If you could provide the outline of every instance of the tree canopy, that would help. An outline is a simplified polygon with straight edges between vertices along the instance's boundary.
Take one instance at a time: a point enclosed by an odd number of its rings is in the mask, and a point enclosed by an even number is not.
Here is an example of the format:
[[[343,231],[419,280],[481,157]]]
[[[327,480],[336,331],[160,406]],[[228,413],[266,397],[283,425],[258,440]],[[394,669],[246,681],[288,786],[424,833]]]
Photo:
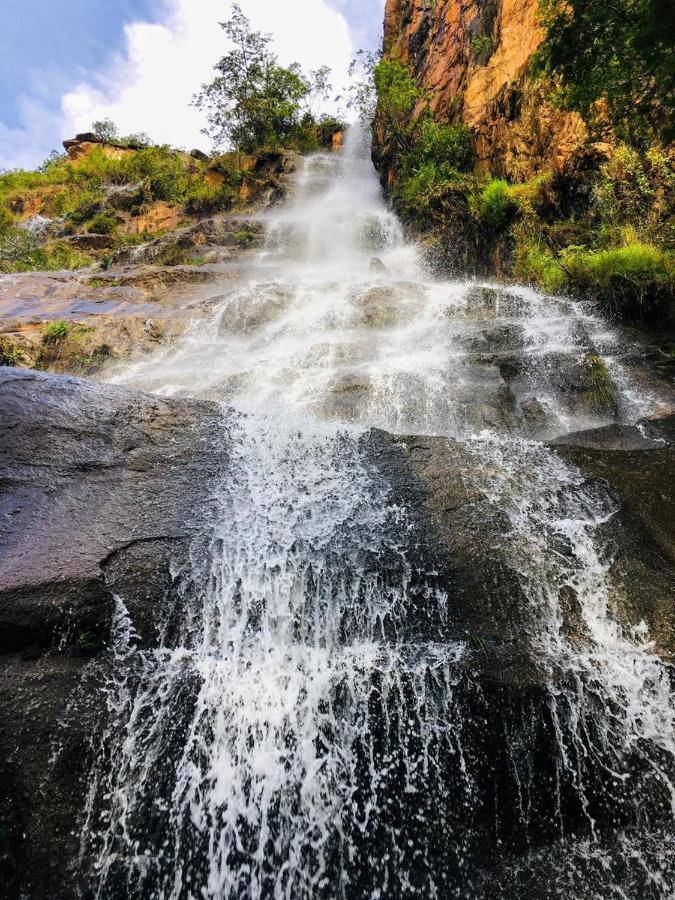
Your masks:
[[[563,103],[570,109],[578,111],[591,126],[609,122],[621,139],[639,147],[658,137],[668,142],[675,137],[673,114],[675,110],[675,18],[671,0],[540,0],[541,19],[546,31],[546,38],[538,54],[538,64],[541,69],[560,81]]]
[[[272,37],[252,30],[250,22],[239,6],[234,4],[231,19],[220,24],[233,47],[214,67],[218,74],[212,82],[204,84],[194,100],[195,105],[206,112],[209,127],[203,130],[218,145],[228,145],[243,151],[250,151],[269,146],[302,144],[308,133],[317,124],[313,107],[317,100],[325,98],[330,92],[329,69],[324,67],[305,75],[297,62],[283,68],[270,48]]]

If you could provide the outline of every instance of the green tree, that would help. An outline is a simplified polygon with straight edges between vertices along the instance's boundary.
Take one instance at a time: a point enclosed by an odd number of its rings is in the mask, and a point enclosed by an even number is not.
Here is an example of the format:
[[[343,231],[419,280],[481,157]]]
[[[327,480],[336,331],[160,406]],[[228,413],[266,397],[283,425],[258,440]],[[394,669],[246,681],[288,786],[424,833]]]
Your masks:
[[[111,119],[108,118],[92,122],[92,131],[103,143],[113,143],[119,140],[120,137],[118,128],[114,122]]]
[[[560,81],[563,104],[568,108],[578,111],[593,128],[609,121],[619,137],[634,145],[643,145],[658,137],[668,141],[675,137],[673,114],[675,110],[675,20],[671,0],[540,0],[541,19],[546,31],[546,38],[537,55],[537,67]]]
[[[203,131],[218,145],[231,145],[240,150],[251,151],[267,146],[289,145],[301,142],[304,134],[315,126],[314,105],[330,92],[329,71],[325,66],[306,77],[297,62],[286,67],[278,66],[277,57],[270,49],[271,37],[251,30],[251,25],[239,6],[234,4],[231,20],[220,24],[234,47],[213,67],[218,74],[212,82],[203,85],[193,102],[199,108],[205,110],[209,126]]]

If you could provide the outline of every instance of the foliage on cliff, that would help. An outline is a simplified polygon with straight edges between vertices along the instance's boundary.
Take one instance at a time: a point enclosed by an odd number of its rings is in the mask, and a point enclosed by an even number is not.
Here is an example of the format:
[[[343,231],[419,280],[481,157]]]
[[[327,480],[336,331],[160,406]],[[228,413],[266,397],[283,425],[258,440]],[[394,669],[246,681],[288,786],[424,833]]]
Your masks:
[[[373,70],[376,94],[375,155],[397,210],[425,238],[431,262],[465,273],[470,270],[526,280],[546,290],[593,297],[625,320],[666,321],[675,295],[675,170],[673,153],[658,142],[657,133],[667,134],[664,112],[672,98],[672,59],[663,58],[664,37],[656,51],[650,76],[638,55],[637,12],[632,7],[626,60],[611,65],[606,35],[588,25],[578,58],[568,32],[570,5],[541,0],[549,16],[549,36],[539,56],[539,66],[548,67],[545,85],[562,85],[562,93],[550,99],[566,103],[589,117],[601,112],[605,130],[612,125],[626,140],[609,150],[607,144],[597,151],[590,144],[580,152],[585,164],[546,171],[519,184],[475,170],[469,129],[455,122],[435,121],[430,112],[431,97],[402,61],[385,57]],[[598,60],[605,60],[603,78],[592,70],[590,45],[596,46]],[[583,15],[599,16],[594,0],[583,7]],[[557,46],[564,32],[571,42],[564,48]],[[629,93],[626,83],[629,73],[637,75]],[[555,68],[564,49],[568,64]],[[640,8],[645,19],[653,13]]]
[[[52,156],[37,171],[16,171],[0,174],[0,271],[42,270],[79,268],[94,261],[91,253],[67,244],[68,237],[80,233],[108,236],[113,246],[145,239],[157,233],[140,231],[135,223],[144,221],[146,213],[162,203],[175,210],[177,215],[207,214],[232,208],[237,201],[244,174],[237,154],[202,161],[167,147],[149,147],[117,156],[108,154],[102,144],[73,162],[66,156]],[[43,223],[44,229],[26,226],[33,214],[53,221]],[[58,241],[50,241],[50,227],[56,227]]]
[[[250,22],[236,3],[230,19],[220,24],[233,47],[214,65],[217,74],[214,80],[202,86],[194,101],[195,105],[206,112],[209,126],[205,131],[217,146],[231,146],[245,152],[254,152],[264,147],[283,147],[301,150],[318,149],[318,133],[327,121],[315,117],[314,106],[331,92],[328,67],[322,67],[306,76],[297,62],[283,68],[270,48],[272,37],[251,30]]]
[[[415,217],[422,223],[430,226],[436,212],[444,207],[444,201],[460,185],[466,184],[473,160],[471,130],[463,124],[438,123],[425,103],[425,93],[418,88],[406,67],[397,61],[383,59],[373,67],[373,75],[376,97],[375,122],[387,154],[395,163],[397,178],[393,191],[395,204],[405,218]],[[423,110],[416,115],[412,112],[421,105]]]
[[[570,109],[579,112],[589,125],[602,127],[609,123],[620,138],[634,145],[644,147],[657,138],[667,142],[675,137],[675,18],[670,0],[572,0],[540,0],[541,19],[547,35],[537,54],[538,66],[561,83],[561,101]]]

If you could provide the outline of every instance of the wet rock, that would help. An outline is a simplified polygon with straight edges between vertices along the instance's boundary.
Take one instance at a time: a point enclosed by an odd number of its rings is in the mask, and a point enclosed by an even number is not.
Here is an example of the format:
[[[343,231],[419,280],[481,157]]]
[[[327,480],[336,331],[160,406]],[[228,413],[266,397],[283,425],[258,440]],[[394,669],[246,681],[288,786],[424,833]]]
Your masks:
[[[86,782],[96,730],[101,727],[103,671],[99,652],[108,643],[115,595],[125,595],[142,642],[155,642],[155,614],[172,584],[187,545],[196,541],[204,522],[212,519],[213,482],[222,477],[227,458],[220,440],[222,415],[217,404],[159,399],[96,383],[5,368],[0,370],[0,654],[0,792],[4,844],[9,846],[4,897],[71,897],[79,843],[74,825],[85,804]]]
[[[613,426],[566,436],[553,442],[557,452],[575,465],[591,480],[599,480],[609,486],[616,500],[616,512],[600,529],[611,560],[610,576],[615,586],[614,600],[621,619],[628,627],[646,623],[659,651],[666,657],[675,658],[675,606],[671,589],[675,581],[675,483],[672,475],[675,465],[675,416],[637,427]]]
[[[529,431],[535,435],[546,430],[548,423],[548,416],[545,408],[540,401],[535,398],[529,398],[521,402],[520,407]]]
[[[530,303],[521,297],[510,293],[503,288],[493,287],[477,286],[469,289],[466,293],[466,303],[467,315],[476,318],[519,317],[526,316],[530,310]]]
[[[531,610],[516,576],[502,551],[504,533],[509,530],[509,523],[489,500],[483,487],[479,461],[464,445],[450,439],[427,437],[393,437],[376,431],[370,438],[369,452],[392,489],[394,499],[407,509],[414,538],[414,557],[429,577],[435,578],[448,594],[451,628],[457,636],[486,650],[476,655],[474,663],[487,681],[508,687],[540,685],[543,677],[530,645]]]
[[[422,295],[419,287],[411,284],[402,284],[371,288],[363,293],[358,293],[354,298],[359,307],[359,318],[362,325],[368,328],[384,328],[412,318],[422,305]]]
[[[332,388],[322,406],[323,415],[330,419],[336,419],[345,422],[353,422],[358,421],[365,405],[370,397],[371,385],[369,377],[355,374],[349,374],[343,376]]]
[[[192,533],[187,508],[194,509],[193,492],[218,470],[220,456],[209,433],[218,434],[219,408],[207,403],[159,400],[111,386],[5,368],[0,373],[1,456],[3,521],[0,531],[0,651],[19,651],[35,644],[40,647],[71,646],[81,631],[104,634],[109,622],[111,594],[103,576],[106,564],[115,556],[138,544],[153,540],[169,544]]]
[[[525,341],[523,327],[519,324],[504,322],[489,326],[482,323],[477,324],[473,329],[468,328],[456,336],[455,341],[457,346],[467,352],[485,354],[507,351],[512,351],[524,347]]]
[[[374,275],[387,273],[389,271],[386,265],[377,257],[373,257],[370,262],[370,266],[369,267],[370,273]]]
[[[277,320],[287,310],[293,299],[294,295],[292,290],[274,283],[266,285],[260,285],[254,295],[244,294],[224,295],[221,299],[223,307],[219,315],[219,333],[248,334]]]

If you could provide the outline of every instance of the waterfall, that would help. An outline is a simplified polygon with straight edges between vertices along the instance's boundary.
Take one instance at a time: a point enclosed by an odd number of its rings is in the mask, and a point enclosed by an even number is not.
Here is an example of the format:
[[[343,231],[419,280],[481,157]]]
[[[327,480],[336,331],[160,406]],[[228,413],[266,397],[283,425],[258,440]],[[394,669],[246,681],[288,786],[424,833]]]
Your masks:
[[[675,806],[675,713],[668,673],[643,629],[624,630],[613,616],[609,558],[597,530],[617,512],[614,500],[541,442],[545,438],[614,421],[633,421],[659,407],[656,393],[635,387],[622,363],[618,338],[584,306],[518,286],[439,281],[426,272],[422,254],[383,202],[362,132],[350,131],[343,155],[318,154],[303,159],[289,202],[260,215],[269,235],[246,280],[230,289],[208,319],[158,356],[119,369],[114,380],[163,394],[206,397],[222,402],[228,473],[218,491],[219,515],[187,566],[173,572],[174,587],[159,615],[157,646],[141,647],[120,597],[107,688],[110,720],[91,785],[81,856],[96,898],[337,898],[550,896],[523,888],[534,871],[549,872],[559,896],[673,896],[675,877],[654,848],[670,843]],[[505,523],[500,550],[527,605],[529,647],[543,675],[541,694],[518,699],[495,692],[476,672],[476,647],[452,626],[452,596],[433,574],[413,566],[416,536],[406,513],[365,451],[372,425],[400,434],[445,435],[458,441],[472,462],[480,490]],[[598,812],[632,828],[608,849]],[[566,633],[563,610],[570,592],[576,597],[579,637]]]

